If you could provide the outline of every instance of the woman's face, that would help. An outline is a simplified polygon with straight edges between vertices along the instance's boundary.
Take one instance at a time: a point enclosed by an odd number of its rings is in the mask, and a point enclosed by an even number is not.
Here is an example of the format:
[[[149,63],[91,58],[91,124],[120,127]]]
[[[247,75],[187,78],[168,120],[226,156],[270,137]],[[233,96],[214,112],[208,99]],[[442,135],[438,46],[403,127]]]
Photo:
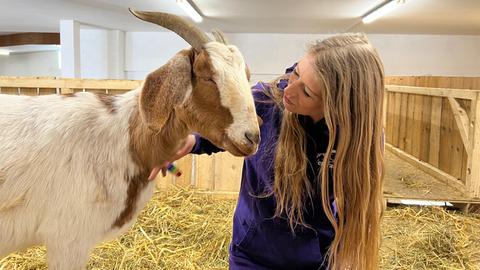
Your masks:
[[[288,85],[284,91],[283,102],[285,109],[293,113],[310,116],[315,122],[323,118],[323,111],[322,98],[323,88],[321,83],[316,74],[314,64],[315,59],[313,55],[307,54],[300,60],[289,78]]]

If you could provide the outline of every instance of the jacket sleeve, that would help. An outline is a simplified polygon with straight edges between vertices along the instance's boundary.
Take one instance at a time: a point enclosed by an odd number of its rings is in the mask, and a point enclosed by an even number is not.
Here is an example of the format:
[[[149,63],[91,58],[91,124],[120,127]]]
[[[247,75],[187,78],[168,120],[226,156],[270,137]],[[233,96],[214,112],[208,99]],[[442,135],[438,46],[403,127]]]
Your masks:
[[[224,150],[216,146],[208,140],[200,136],[200,134],[194,133],[195,139],[196,140],[195,144],[190,153],[195,154],[206,154],[210,155]]]

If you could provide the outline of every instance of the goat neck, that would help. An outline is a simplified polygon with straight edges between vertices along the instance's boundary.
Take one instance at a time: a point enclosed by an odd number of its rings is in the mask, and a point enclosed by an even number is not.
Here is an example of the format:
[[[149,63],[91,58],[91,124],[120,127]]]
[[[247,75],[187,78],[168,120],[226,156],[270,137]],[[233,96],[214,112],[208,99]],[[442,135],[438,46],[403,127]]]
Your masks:
[[[142,118],[138,109],[133,114],[130,121],[130,136],[131,140],[130,145],[130,149],[135,162],[142,168],[146,170],[151,170],[153,167],[166,161],[173,157],[176,152],[184,143],[184,139],[189,134],[189,130],[185,124],[177,118],[174,111],[170,113],[166,122],[162,128],[157,130],[149,128],[147,124]]]

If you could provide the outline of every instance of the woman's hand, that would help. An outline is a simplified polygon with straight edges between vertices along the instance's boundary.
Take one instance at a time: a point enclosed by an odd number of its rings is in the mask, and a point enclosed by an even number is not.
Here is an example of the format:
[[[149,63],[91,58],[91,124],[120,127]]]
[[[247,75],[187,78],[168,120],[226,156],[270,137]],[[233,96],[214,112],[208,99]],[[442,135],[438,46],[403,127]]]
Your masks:
[[[148,180],[154,180],[159,172],[161,171],[162,172],[162,176],[165,177],[166,175],[167,168],[168,164],[181,158],[185,156],[190,153],[194,146],[196,142],[195,136],[190,134],[191,135],[186,136],[185,143],[180,150],[178,150],[174,157],[173,157],[171,161],[166,161],[162,164],[153,168]]]

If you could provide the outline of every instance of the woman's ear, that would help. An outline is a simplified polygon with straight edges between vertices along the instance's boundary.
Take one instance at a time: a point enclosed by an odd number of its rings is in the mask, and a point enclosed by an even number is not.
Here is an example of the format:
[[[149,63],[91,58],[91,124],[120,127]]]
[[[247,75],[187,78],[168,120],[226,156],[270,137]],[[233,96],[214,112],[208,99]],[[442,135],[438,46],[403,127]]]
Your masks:
[[[150,129],[157,130],[161,129],[165,124],[170,115],[174,112],[175,106],[180,104],[184,100],[186,95],[192,87],[192,67],[191,62],[194,58],[194,54],[193,49],[180,51],[164,65],[158,69],[150,73],[145,80],[141,91],[139,103],[140,113]]]

